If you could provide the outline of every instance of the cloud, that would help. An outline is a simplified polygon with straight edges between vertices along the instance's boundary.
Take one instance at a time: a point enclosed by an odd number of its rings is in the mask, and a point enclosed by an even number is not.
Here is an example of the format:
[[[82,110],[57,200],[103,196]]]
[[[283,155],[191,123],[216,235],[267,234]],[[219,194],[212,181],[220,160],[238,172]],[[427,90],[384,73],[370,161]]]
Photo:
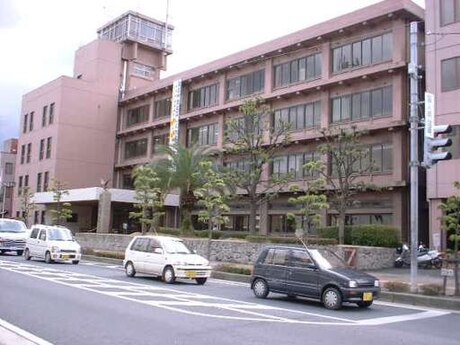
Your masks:
[[[20,17],[18,12],[16,8],[15,9],[14,1],[12,0],[1,0],[0,3],[0,29],[15,26],[18,22]]]

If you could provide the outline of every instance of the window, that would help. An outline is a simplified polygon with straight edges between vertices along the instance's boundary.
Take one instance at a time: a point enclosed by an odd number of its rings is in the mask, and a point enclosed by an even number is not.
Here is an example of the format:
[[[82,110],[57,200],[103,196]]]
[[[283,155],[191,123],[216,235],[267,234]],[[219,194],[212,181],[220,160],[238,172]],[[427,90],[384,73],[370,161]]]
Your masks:
[[[39,211],[34,211],[34,224],[38,224],[39,222]]]
[[[153,136],[152,143],[152,153],[153,153],[157,152],[159,144],[160,145],[168,145],[169,141],[169,136],[168,132],[163,134]]]
[[[24,115],[23,124],[23,133],[26,133],[27,132],[28,120],[28,114],[26,114]]]
[[[34,122],[34,112],[31,112],[29,116],[29,131],[32,131],[33,130]]]
[[[372,145],[370,149],[370,157],[372,164],[372,172],[387,172],[392,171],[393,167],[392,144],[378,144],[376,145]]]
[[[376,118],[391,115],[392,111],[392,86],[381,88],[338,97],[332,99],[332,123],[353,120],[359,120],[366,119],[371,117]]]
[[[45,219],[46,211],[41,211],[41,218],[40,222],[41,224],[45,224]]]
[[[146,77],[148,78],[153,77],[154,71],[153,67],[138,63],[134,63],[133,68],[133,74],[136,75]]]
[[[297,250],[293,250],[290,259],[291,266],[296,267],[302,268],[306,268],[307,267],[313,263],[310,257],[305,251]]]
[[[7,162],[5,164],[5,173],[6,175],[10,175],[13,174],[13,163]]]
[[[199,146],[210,145],[216,145],[218,136],[218,123],[213,123],[215,124],[211,124],[199,127],[188,129],[187,136],[187,146],[191,146],[197,143]]]
[[[149,239],[147,238],[138,238],[133,244],[131,247],[131,250],[145,252],[147,252],[148,245],[149,243]]]
[[[36,192],[41,192],[42,188],[42,173],[37,173],[37,179]]]
[[[319,53],[305,57],[274,66],[274,82],[275,88],[285,85],[295,83],[299,81],[311,80],[317,78],[321,76],[322,62],[321,54]]]
[[[18,195],[19,197],[22,193],[23,181],[23,176],[19,176],[18,185]]]
[[[441,17],[441,26],[448,25],[456,22],[460,22],[460,0],[442,0],[440,1],[441,7],[440,13]]]
[[[50,125],[53,124],[54,120],[54,113],[55,103],[51,103],[49,107],[49,123]]]
[[[24,178],[24,187],[28,187],[29,185],[29,175],[25,175]]]
[[[336,48],[334,48],[332,53],[333,59],[333,72],[338,72],[355,67],[368,65],[388,61],[392,59],[392,33],[387,33],[375,37],[359,41]]]
[[[39,235],[39,240],[46,241],[46,230],[41,230],[40,234]]]
[[[242,159],[244,160],[237,160],[229,162],[226,162],[225,165],[228,169],[244,171],[249,172],[250,170],[250,164],[249,160],[248,160]]]
[[[278,129],[282,123],[286,124],[290,124],[290,129],[294,130],[306,128],[311,128],[320,126],[321,122],[321,105],[320,100],[316,102],[310,103],[291,107],[282,109],[276,110],[273,115],[273,125],[275,129]]]
[[[122,188],[125,189],[134,189],[134,182],[131,173],[124,173],[122,176]]]
[[[449,59],[441,61],[441,87],[443,92],[460,89],[460,56]]]
[[[272,164],[272,175],[279,177],[287,176],[287,174],[295,180],[302,179],[313,175],[304,168],[305,164],[311,161],[315,161],[320,159],[320,154],[313,152],[314,153],[301,153],[279,156],[275,158]]]
[[[147,153],[147,140],[146,138],[138,140],[127,142],[125,145],[125,159],[133,158],[138,157],[145,156]]]
[[[44,192],[48,191],[49,177],[49,172],[45,172],[44,175],[43,186],[43,190]]]
[[[238,117],[233,119],[229,119],[226,124],[226,130],[225,134],[226,136],[226,140],[229,140],[233,142],[237,141],[241,137],[243,138],[251,134],[254,134],[254,141],[260,135],[263,129],[263,120],[260,114],[254,114],[254,116],[248,117]],[[232,131],[229,130],[230,124],[231,124]]]
[[[44,107],[43,105],[42,114],[42,125],[43,127],[46,126],[46,122],[48,110],[48,106],[46,104]]]
[[[30,163],[31,157],[31,143],[27,144],[27,153],[26,162],[29,163]]]
[[[167,116],[170,116],[171,110],[171,99],[167,98],[155,102],[155,108],[154,119],[159,118]]]
[[[210,85],[197,89],[198,90],[193,90],[188,93],[188,110],[196,109],[200,108],[207,107],[214,105],[218,103],[219,84]]]
[[[148,121],[149,117],[149,105],[146,105],[132,109],[129,109],[127,113],[126,122],[126,126],[130,126]]]
[[[52,141],[52,137],[48,137],[47,139],[46,148],[46,157],[47,159],[51,157],[51,149]]]
[[[30,238],[36,239],[39,231],[39,229],[35,228],[33,228],[31,232]]]
[[[392,224],[392,214],[382,214],[376,213],[378,214],[347,214],[345,218],[345,225],[351,226],[354,225],[379,224],[387,225]],[[331,226],[337,226],[338,222],[338,215],[331,215]]]
[[[264,70],[260,70],[255,72],[227,80],[227,90],[226,99],[231,100],[238,99],[256,93],[263,91],[264,85]]]
[[[44,156],[45,144],[45,139],[41,139],[40,141],[39,156],[39,160],[43,160]]]
[[[269,249],[269,250],[265,259],[265,264],[283,266],[287,265],[286,264],[287,259],[288,255],[288,250],[284,249]]]
[[[26,147],[25,145],[21,145],[21,158],[20,163],[23,164],[24,164],[25,160],[25,151]]]

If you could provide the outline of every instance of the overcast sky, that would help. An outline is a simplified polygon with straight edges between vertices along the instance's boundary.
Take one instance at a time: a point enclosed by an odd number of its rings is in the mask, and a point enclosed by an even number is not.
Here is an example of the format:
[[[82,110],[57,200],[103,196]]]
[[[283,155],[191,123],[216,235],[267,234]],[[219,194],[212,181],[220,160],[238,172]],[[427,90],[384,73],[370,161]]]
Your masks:
[[[73,58],[75,50],[96,38],[96,30],[110,20],[130,9],[163,21],[166,17],[167,0],[0,0],[0,43],[2,50],[0,57],[0,149],[4,139],[18,136],[18,127],[22,95],[62,75],[72,75],[73,67]],[[161,76],[174,74],[236,52],[378,2],[378,0],[272,0],[169,0],[169,22],[175,26],[172,44],[173,53],[168,60],[168,71]],[[424,7],[424,0],[415,0],[417,4]]]

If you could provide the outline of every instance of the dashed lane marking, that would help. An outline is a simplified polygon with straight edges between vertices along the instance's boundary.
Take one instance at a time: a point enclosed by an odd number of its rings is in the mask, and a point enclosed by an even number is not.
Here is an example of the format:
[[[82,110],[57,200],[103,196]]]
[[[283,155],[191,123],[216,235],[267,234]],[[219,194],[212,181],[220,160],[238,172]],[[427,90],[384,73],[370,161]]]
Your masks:
[[[425,311],[393,316],[360,320],[355,320],[327,315],[271,306],[255,303],[246,302],[202,294],[187,292],[165,287],[153,286],[127,282],[91,275],[41,267],[28,264],[0,260],[0,268],[9,271],[66,286],[134,302],[179,313],[197,316],[224,319],[251,321],[303,324],[346,326],[372,326],[435,317],[449,314],[449,312],[434,310]]]

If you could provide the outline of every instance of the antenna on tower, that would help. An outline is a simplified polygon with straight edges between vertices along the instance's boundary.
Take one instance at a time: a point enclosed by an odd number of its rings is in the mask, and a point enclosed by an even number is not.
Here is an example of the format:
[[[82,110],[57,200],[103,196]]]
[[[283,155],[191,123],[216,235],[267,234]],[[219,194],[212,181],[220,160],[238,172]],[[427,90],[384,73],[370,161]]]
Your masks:
[[[164,33],[163,48],[166,49],[167,47],[168,28],[169,12],[169,1],[171,0],[166,0],[166,11],[165,28]]]

